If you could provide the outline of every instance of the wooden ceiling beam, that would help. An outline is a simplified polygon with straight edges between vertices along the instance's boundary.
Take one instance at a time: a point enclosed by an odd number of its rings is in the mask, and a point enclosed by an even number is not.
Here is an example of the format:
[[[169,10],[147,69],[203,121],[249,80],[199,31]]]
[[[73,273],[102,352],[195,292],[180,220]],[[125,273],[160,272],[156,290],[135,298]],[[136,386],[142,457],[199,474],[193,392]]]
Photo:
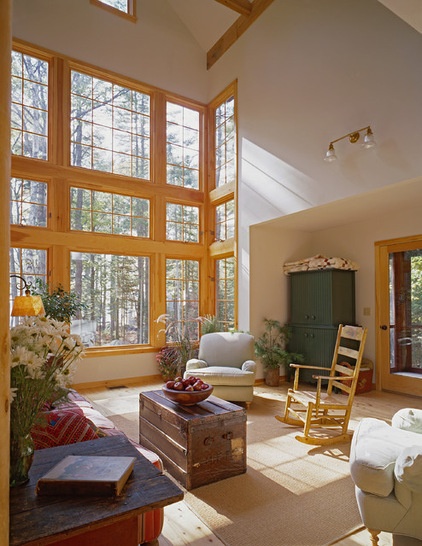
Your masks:
[[[207,69],[210,69],[237,40],[270,5],[275,0],[255,0],[250,3],[251,7],[251,12],[247,15],[241,15],[212,47],[207,53]],[[229,0],[227,2],[221,1],[221,3],[227,4]]]
[[[252,5],[249,0],[214,0],[217,2],[224,5],[229,8],[241,14],[242,15],[248,15],[250,14],[252,9]]]

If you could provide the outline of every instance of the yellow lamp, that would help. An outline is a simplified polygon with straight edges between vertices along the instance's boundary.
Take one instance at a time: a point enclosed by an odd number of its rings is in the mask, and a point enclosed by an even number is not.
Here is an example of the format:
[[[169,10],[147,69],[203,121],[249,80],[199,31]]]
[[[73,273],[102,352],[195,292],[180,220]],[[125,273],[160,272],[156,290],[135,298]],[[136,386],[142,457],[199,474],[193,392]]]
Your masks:
[[[16,296],[14,299],[13,306],[11,314],[13,316],[37,316],[45,313],[45,311],[41,296],[32,296],[30,290],[31,283],[29,283],[19,275],[10,275],[11,279],[13,277],[19,278],[23,282],[25,290],[25,296]]]

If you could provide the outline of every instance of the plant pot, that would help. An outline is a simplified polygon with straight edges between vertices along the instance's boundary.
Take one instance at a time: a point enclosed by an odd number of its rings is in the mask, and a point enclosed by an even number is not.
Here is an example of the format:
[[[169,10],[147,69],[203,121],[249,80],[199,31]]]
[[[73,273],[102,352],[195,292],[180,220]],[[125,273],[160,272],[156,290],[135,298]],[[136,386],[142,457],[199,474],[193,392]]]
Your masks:
[[[265,384],[269,386],[275,387],[279,387],[280,373],[279,367],[276,368],[269,368],[266,370],[265,377]]]

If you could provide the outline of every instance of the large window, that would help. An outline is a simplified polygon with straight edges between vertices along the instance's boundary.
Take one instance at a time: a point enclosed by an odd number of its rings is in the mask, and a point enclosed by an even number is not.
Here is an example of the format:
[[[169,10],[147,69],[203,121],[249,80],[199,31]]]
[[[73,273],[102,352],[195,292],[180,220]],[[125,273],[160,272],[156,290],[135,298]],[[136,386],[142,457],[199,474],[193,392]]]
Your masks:
[[[150,96],[114,83],[72,70],[71,77],[71,165],[139,178],[150,179]]]
[[[216,261],[216,317],[224,324],[226,329],[233,328],[235,324],[235,261],[233,257],[222,259]]]
[[[17,275],[24,278],[29,287],[36,286],[37,278],[45,283],[47,276],[47,251],[33,248],[26,248],[12,247],[10,250],[10,262],[9,266],[11,275]],[[23,284],[21,280],[17,278],[11,278],[10,287],[10,312],[12,309],[14,297],[25,293]],[[11,317],[11,326],[17,325],[19,317]]]
[[[133,344],[147,344],[149,340],[149,261],[148,257],[122,256],[107,254],[100,254],[71,252],[71,288],[80,294],[83,302],[86,306],[81,320],[72,321],[72,331],[80,335],[85,345],[93,346]]]
[[[128,19],[136,20],[136,0],[91,0],[91,3],[107,10],[117,15],[121,15],[130,18]]]
[[[167,203],[166,208],[166,236],[168,240],[188,242],[193,242],[197,243],[199,240],[199,211],[198,207],[183,205],[172,203]]]
[[[232,199],[221,204],[216,206],[216,240],[222,241],[230,238],[234,237],[235,233],[235,215],[234,200]]]
[[[199,155],[200,135],[200,123],[198,111],[171,102],[167,102],[167,181],[169,184],[191,188],[195,189],[199,189],[199,173],[200,159]]]
[[[12,76],[11,87],[12,91],[11,124],[11,150],[13,154],[44,160],[48,159],[48,87],[49,67],[48,62],[27,54],[13,51],[12,56]]]
[[[10,202],[10,223],[13,224],[34,226],[43,227],[47,227],[47,183],[17,178],[12,178],[10,188],[11,199]]]
[[[105,233],[130,236],[149,237],[149,200],[134,197],[71,187],[71,229],[101,233]]]
[[[176,321],[180,326],[180,331],[189,332],[190,338],[195,340],[199,338],[199,325],[198,321],[200,304],[199,301],[199,262],[192,260],[166,259],[166,313]]]
[[[80,333],[88,349],[87,355],[146,351],[162,346],[164,338],[156,319],[165,313],[195,340],[199,337],[198,316],[217,314],[228,326],[235,323],[234,311],[235,171],[235,86],[231,86],[210,105],[202,104],[68,58],[16,40],[12,59],[12,169],[10,211],[11,241],[11,269],[31,282],[40,276],[53,292],[60,286],[80,293],[85,309],[72,323],[72,330]],[[223,171],[226,182],[218,187]],[[15,282],[10,296],[15,295],[17,287]],[[109,9],[121,9],[117,4]]]
[[[215,146],[216,170],[216,186],[219,187],[225,184],[235,182],[236,178],[236,139],[235,116],[235,104],[234,97],[231,96],[217,107],[215,114],[215,128],[216,142]]]

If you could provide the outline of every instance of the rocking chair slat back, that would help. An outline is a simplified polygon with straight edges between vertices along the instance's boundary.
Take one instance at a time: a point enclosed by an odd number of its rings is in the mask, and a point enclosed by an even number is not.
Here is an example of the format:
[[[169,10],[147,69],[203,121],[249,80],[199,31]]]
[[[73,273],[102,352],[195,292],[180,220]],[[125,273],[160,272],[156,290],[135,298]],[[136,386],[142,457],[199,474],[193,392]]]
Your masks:
[[[284,416],[275,416],[279,421],[294,425],[304,425],[303,435],[295,437],[302,442],[319,445],[348,440],[350,436],[347,431],[353,402],[359,376],[360,368],[368,329],[362,327],[346,325],[339,325],[331,367],[329,375],[312,375],[317,381],[316,391],[305,391],[299,389],[299,376],[302,365],[298,364],[290,364],[295,370],[295,376],[293,388],[288,390]],[[316,428],[323,429],[331,429],[340,427],[340,433],[334,436],[315,435],[312,431]],[[324,368],[319,365],[312,367],[320,373]]]

